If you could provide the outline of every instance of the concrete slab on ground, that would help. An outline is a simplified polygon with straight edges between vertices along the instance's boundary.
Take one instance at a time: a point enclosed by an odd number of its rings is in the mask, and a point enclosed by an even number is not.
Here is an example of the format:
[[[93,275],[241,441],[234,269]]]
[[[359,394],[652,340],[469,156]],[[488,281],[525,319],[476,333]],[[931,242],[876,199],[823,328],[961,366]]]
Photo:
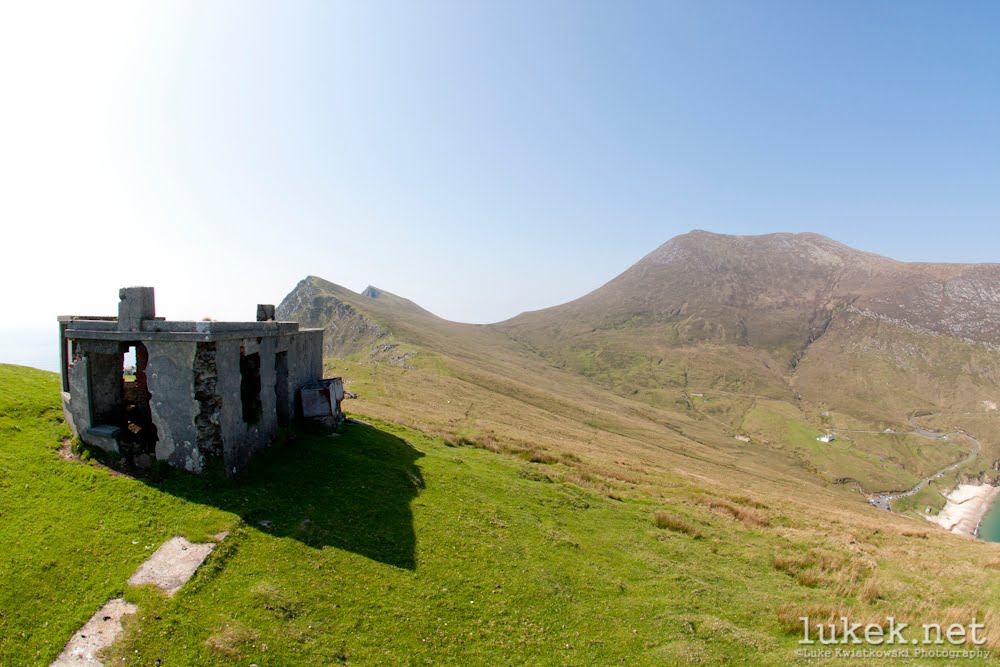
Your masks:
[[[112,644],[122,632],[121,620],[123,616],[136,613],[138,607],[119,598],[115,598],[109,601],[96,612],[91,618],[70,640],[62,652],[50,667],[103,667],[103,663],[95,656],[100,650]]]
[[[172,538],[159,547],[148,560],[139,567],[128,581],[129,585],[136,586],[147,584],[154,584],[170,596],[177,592],[193,575],[216,545],[209,543],[194,544],[180,536]]]

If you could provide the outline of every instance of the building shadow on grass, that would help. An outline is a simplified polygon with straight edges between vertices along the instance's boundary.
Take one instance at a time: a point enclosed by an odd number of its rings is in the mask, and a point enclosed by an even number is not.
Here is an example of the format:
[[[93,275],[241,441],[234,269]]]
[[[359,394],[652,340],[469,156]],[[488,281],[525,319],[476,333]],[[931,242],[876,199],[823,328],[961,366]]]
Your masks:
[[[254,459],[237,477],[227,479],[216,473],[196,476],[176,471],[168,472],[161,480],[147,482],[170,494],[238,514],[249,526],[276,536],[292,538],[314,548],[337,547],[398,568],[415,569],[415,534],[410,504],[425,483],[416,462],[423,455],[404,440],[372,426],[349,421],[336,431],[311,422],[302,422],[285,429],[273,446]]]

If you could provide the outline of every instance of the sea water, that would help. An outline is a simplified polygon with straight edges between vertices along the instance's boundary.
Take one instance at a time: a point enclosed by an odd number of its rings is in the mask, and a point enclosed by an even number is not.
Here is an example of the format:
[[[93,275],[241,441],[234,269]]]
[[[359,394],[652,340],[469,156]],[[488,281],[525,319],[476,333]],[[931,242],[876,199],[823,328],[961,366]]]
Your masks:
[[[0,327],[0,363],[7,363],[28,366],[51,371],[58,371],[60,362],[58,338],[58,328],[54,322],[52,327],[47,329],[13,329]]]
[[[979,538],[985,541],[996,542],[1000,542],[1000,501],[993,504],[981,521],[979,528]]]

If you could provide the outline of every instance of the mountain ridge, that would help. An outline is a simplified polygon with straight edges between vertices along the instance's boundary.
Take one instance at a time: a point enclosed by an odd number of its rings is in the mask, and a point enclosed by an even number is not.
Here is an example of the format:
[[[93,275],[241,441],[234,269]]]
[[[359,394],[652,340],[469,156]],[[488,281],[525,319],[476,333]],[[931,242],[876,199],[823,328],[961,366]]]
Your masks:
[[[947,320],[959,321],[956,310],[975,308],[974,293],[984,294],[990,307],[988,321],[1000,324],[1000,292],[992,283],[1000,280],[1000,264],[908,263],[859,250],[815,233],[733,236],[696,231],[672,238],[601,287],[570,302],[516,316],[500,324],[516,327],[556,308],[588,318],[588,323],[598,325],[612,317],[631,316],[638,313],[663,319],[687,315],[691,307],[691,295],[729,309],[774,311],[789,306],[800,309],[809,304],[815,308],[807,319],[815,319],[818,308],[832,309],[852,305],[901,320],[911,320],[925,330],[940,331],[947,326]],[[921,297],[934,297],[934,285],[944,285],[935,305],[947,311],[943,322],[936,326],[926,319],[902,312],[903,307],[917,307]],[[946,333],[963,335],[983,342],[1000,343],[995,327],[960,330],[952,326]],[[949,308],[949,298],[959,301],[954,308]],[[730,319],[729,333],[737,328]]]
[[[1000,349],[1000,264],[943,264],[902,262],[854,248],[815,233],[732,236],[697,230],[669,239],[606,284],[574,300],[488,325],[464,324],[441,319],[411,301],[371,286],[359,294],[313,276],[300,283],[277,308],[280,317],[327,328],[327,353],[332,356],[354,355],[376,343],[410,344],[442,354],[459,355],[472,362],[508,364],[514,354],[519,365],[541,363],[573,373],[621,395],[635,395],[654,405],[674,404],[686,392],[709,388],[755,394],[789,402],[803,396],[814,402],[833,402],[864,418],[902,425],[913,410],[974,409],[977,403],[996,400],[1000,383],[1000,363],[993,353]],[[865,368],[884,368],[888,391],[873,397]],[[963,397],[942,397],[942,383],[962,387]]]
[[[793,258],[814,260],[811,264],[821,267],[834,267],[877,278],[889,276],[901,281],[911,282],[923,272],[925,294],[932,294],[927,287],[936,280],[967,280],[969,290],[978,292],[1000,307],[1000,291],[982,282],[1000,278],[1000,263],[914,262],[903,261],[855,248],[815,232],[780,232],[757,235],[728,235],[697,229],[669,239],[604,284],[570,301],[520,313],[507,319],[476,326],[498,326],[513,323],[535,314],[570,306],[606,289],[639,277],[648,277],[651,267],[681,263],[685,269],[709,270],[744,275],[753,267],[754,255],[745,251],[757,246],[756,251],[778,252],[781,259]],[[310,281],[320,281],[334,296],[350,299],[360,297],[372,300],[395,301],[431,317],[456,324],[466,323],[442,319],[411,300],[369,284],[362,292],[355,292],[317,276],[308,276],[291,291],[290,296]],[[844,283],[845,276],[826,276],[832,284]],[[730,256],[746,254],[742,265]],[[718,252],[721,245],[730,246],[728,253]],[[286,303],[284,312],[289,312],[291,305]]]

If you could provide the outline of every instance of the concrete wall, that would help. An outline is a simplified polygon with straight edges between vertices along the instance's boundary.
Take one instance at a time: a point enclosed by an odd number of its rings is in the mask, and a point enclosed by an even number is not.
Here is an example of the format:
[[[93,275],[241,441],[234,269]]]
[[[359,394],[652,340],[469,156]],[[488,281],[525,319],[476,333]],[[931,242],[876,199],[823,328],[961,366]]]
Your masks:
[[[222,399],[221,423],[225,470],[227,474],[236,474],[255,455],[269,445],[277,436],[279,425],[279,414],[295,415],[298,390],[304,385],[322,377],[322,330],[278,337],[250,338],[217,342],[216,361],[218,372],[218,391]],[[260,358],[260,395],[261,414],[255,424],[244,420],[241,392],[240,349],[245,354],[258,354]],[[286,352],[287,373],[284,392],[277,388],[278,377],[276,363],[278,352]],[[284,405],[280,411],[278,406],[279,394],[284,398]]]
[[[69,394],[63,394],[64,415],[73,433],[83,437],[93,424],[93,418],[90,406],[89,391],[89,383],[90,375],[88,358],[76,354],[68,370],[68,380]]]
[[[304,385],[322,378],[323,374],[323,359],[322,354],[323,330],[314,330],[301,332],[289,338],[288,373],[289,395],[291,415],[299,415],[301,411],[296,409],[295,401],[299,390]]]
[[[149,357],[146,373],[149,391],[151,395],[150,406],[153,422],[156,427],[158,439],[155,448],[156,458],[179,468],[197,473],[204,469],[205,459],[197,445],[198,433],[195,422],[200,407],[194,397],[194,374],[193,370],[196,345],[192,342],[158,341],[145,341]]]
[[[69,392],[62,395],[64,414],[73,432],[88,443],[88,432],[92,427],[113,422],[118,415],[122,401],[123,385],[121,344],[111,341],[77,341],[74,346],[73,360],[67,367]],[[95,443],[106,448],[106,442]]]
[[[91,409],[94,424],[114,424],[121,415],[124,389],[123,372],[123,354],[117,349],[119,344],[113,344],[114,353],[87,352],[89,365],[90,381],[89,385]]]
[[[221,426],[225,474],[235,474],[248,462],[250,458],[271,443],[277,435],[278,429],[275,384],[275,363],[276,339],[272,337],[260,339],[250,338],[238,340],[218,341],[216,351],[216,360],[218,372],[218,393],[222,397]],[[240,354],[258,354],[260,358],[260,414],[249,422],[245,420],[241,395],[242,374],[240,368]]]

